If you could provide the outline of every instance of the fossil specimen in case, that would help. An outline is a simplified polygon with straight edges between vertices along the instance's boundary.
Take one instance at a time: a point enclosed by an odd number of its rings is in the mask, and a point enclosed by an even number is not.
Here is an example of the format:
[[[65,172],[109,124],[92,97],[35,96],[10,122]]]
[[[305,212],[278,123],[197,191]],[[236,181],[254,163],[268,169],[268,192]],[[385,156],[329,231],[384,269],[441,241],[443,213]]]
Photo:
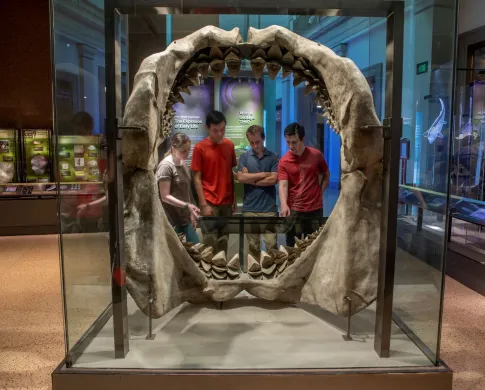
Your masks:
[[[247,43],[243,43],[238,29],[227,31],[211,26],[207,26],[182,39],[175,41],[163,52],[152,55],[144,60],[134,79],[134,87],[125,109],[124,126],[145,126],[147,131],[126,130],[123,137],[125,254],[127,265],[127,288],[141,310],[148,314],[149,290],[154,298],[152,316],[159,317],[182,303],[206,300],[223,301],[231,299],[244,290],[259,298],[289,302],[309,302],[339,315],[347,315],[348,307],[345,296],[352,297],[352,314],[365,308],[376,298],[379,246],[383,142],[381,132],[360,132],[361,125],[380,125],[375,112],[371,92],[365,78],[351,60],[339,57],[330,49],[279,26],[271,26],[261,30],[249,28]],[[305,93],[315,92],[317,102],[324,107],[328,122],[341,139],[341,189],[339,198],[326,224],[305,240],[298,240],[295,248],[281,246],[278,250],[263,253],[260,259],[248,258],[248,274],[241,273],[237,256],[227,261],[223,253],[213,253],[201,244],[184,243],[170,226],[161,205],[154,171],[158,161],[157,146],[170,135],[175,112],[172,105],[183,101],[182,93],[211,73],[216,78],[221,78],[226,66],[231,76],[236,76],[243,60],[249,61],[255,77],[261,77],[266,69],[269,77],[274,78],[281,71],[284,78],[292,74],[294,86],[305,82]]]

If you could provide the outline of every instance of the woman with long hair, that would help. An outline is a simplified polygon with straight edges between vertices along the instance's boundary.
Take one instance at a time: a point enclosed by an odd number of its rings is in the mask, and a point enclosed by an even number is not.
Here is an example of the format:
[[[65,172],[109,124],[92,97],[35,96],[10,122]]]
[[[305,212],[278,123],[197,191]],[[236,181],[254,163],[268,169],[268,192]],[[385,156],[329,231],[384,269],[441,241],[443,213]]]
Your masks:
[[[199,243],[199,239],[195,230],[200,211],[198,207],[194,205],[191,188],[191,177],[189,169],[185,162],[188,157],[191,145],[190,137],[182,133],[175,133],[170,140],[170,149],[163,160],[159,164],[156,173],[161,201],[169,221],[177,233],[185,233],[187,242]]]

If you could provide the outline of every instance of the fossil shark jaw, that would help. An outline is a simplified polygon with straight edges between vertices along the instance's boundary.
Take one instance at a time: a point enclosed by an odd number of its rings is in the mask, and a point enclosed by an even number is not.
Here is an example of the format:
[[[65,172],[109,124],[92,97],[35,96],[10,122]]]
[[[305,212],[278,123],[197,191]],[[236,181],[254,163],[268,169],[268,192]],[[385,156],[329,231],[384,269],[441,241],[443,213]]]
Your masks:
[[[127,262],[127,287],[139,307],[148,314],[148,294],[154,298],[152,315],[157,318],[185,301],[195,302],[205,299],[220,301],[229,300],[243,290],[261,298],[291,302],[303,301],[316,304],[334,313],[346,315],[348,308],[345,297],[349,296],[353,299],[352,314],[362,309],[375,300],[377,281],[377,270],[382,164],[382,136],[377,133],[364,133],[359,130],[362,125],[379,124],[373,106],[372,97],[366,80],[351,61],[337,56],[329,49],[278,26],[272,26],[262,30],[250,29],[247,44],[243,44],[238,30],[227,31],[208,26],[170,45],[164,52],[146,58],[135,77],[134,88],[126,107],[124,125],[146,126],[147,132],[128,131],[123,140],[125,226],[125,250]],[[316,90],[326,95],[322,102],[329,113],[333,111],[332,125],[342,138],[341,158],[342,188],[339,199],[325,227],[314,240],[312,244],[293,264],[291,272],[286,272],[271,280],[254,280],[243,278],[232,280],[208,279],[195,264],[168,223],[159,200],[157,184],[153,172],[157,163],[157,147],[169,135],[174,114],[172,105],[180,100],[179,96],[183,89],[197,84],[200,75],[212,70],[211,63],[220,74],[221,61],[228,60],[234,74],[247,46],[251,47],[251,60],[261,58],[275,66],[278,60],[283,72],[292,72],[310,85],[307,70],[311,71]]]

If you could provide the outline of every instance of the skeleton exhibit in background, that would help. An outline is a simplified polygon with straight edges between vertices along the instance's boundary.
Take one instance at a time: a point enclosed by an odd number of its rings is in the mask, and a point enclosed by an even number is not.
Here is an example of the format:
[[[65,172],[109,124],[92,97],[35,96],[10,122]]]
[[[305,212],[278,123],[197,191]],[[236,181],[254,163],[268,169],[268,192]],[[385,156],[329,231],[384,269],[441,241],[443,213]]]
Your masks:
[[[351,315],[363,309],[376,300],[380,228],[383,140],[381,131],[360,131],[362,125],[381,125],[375,113],[371,92],[366,80],[352,61],[338,56],[330,49],[279,26],[271,26],[261,30],[250,28],[247,42],[243,43],[239,30],[226,31],[212,26],[207,26],[182,39],[175,41],[163,52],[152,55],[144,60],[134,80],[134,88],[127,104],[123,121],[125,126],[142,127],[146,130],[127,130],[123,135],[125,257],[128,290],[141,310],[148,315],[149,295],[153,298],[152,317],[160,317],[183,302],[228,301],[244,290],[256,297],[285,302],[304,302],[317,305],[335,314],[348,315],[348,297],[352,298]],[[249,61],[255,78],[262,77],[265,69],[273,80],[281,70],[283,78],[292,75],[295,87],[303,82],[307,93],[314,92],[318,104],[323,106],[330,125],[341,138],[341,189],[339,199],[326,223],[305,240],[298,240],[294,248],[280,246],[278,250],[263,252],[261,259],[249,258],[248,273],[241,273],[238,256],[227,260],[223,253],[214,253],[202,244],[183,243],[168,223],[161,204],[154,171],[158,162],[158,147],[170,134],[175,113],[173,105],[183,101],[182,93],[190,93],[190,86],[199,85],[201,77],[221,78],[225,70],[233,77],[238,75],[243,60]]]

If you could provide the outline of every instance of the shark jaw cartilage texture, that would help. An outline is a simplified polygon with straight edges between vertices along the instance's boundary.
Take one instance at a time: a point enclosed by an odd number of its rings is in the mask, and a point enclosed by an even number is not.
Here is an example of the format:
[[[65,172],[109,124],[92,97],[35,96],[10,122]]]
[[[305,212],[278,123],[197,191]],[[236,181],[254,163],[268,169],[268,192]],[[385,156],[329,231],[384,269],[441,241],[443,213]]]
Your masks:
[[[352,315],[368,306],[376,298],[380,227],[382,164],[382,135],[379,131],[367,132],[359,130],[363,125],[380,126],[374,109],[372,97],[367,81],[352,61],[338,56],[331,50],[279,26],[273,26],[260,30],[249,28],[248,42],[243,43],[238,29],[227,31],[211,26],[207,26],[182,39],[173,42],[165,51],[146,58],[135,77],[133,90],[125,109],[124,126],[145,127],[147,132],[125,130],[123,139],[125,253],[128,290],[142,311],[148,315],[149,290],[154,298],[152,317],[159,317],[184,302],[195,302],[207,300],[224,301],[231,299],[244,290],[257,297],[286,302],[305,302],[317,305],[333,313],[347,316],[349,308],[345,296],[352,297]],[[193,245],[182,242],[169,224],[161,204],[154,172],[158,161],[157,146],[170,135],[174,114],[173,105],[183,100],[181,93],[190,93],[190,88],[211,72],[214,78],[221,77],[226,66],[230,75],[237,76],[243,58],[249,61],[255,77],[261,77],[265,66],[272,79],[281,71],[286,78],[292,72],[295,85],[304,81],[306,92],[315,92],[318,100],[324,106],[331,126],[341,136],[341,189],[339,198],[324,227],[315,232],[289,266],[289,248],[267,254],[270,258],[250,261],[248,274],[241,275],[235,265],[239,259],[226,259],[220,254],[191,249]],[[274,276],[272,266],[283,257],[288,256],[280,265],[283,272]],[[204,255],[208,264],[200,266]]]

